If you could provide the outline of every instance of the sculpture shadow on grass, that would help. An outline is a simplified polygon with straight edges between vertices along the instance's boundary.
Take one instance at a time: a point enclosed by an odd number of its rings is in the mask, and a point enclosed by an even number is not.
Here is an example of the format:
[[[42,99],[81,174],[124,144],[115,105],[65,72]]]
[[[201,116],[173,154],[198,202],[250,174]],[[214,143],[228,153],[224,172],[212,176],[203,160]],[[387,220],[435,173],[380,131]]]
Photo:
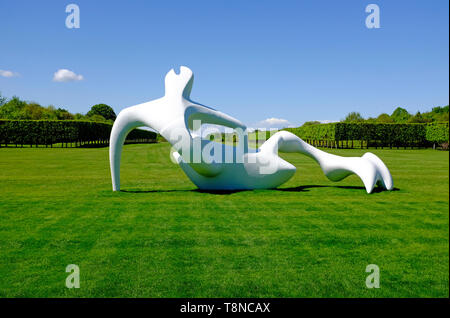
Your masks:
[[[285,188],[281,188],[273,189],[278,191],[295,192],[303,192],[310,191],[307,189],[316,188],[335,188],[353,190],[357,190],[366,189],[362,186],[344,186],[324,185],[305,185],[301,186]],[[372,193],[377,193],[386,192],[386,190],[381,187],[375,187],[372,191]],[[394,188],[390,191],[398,191],[401,189],[397,188]]]
[[[239,192],[246,191],[253,191],[251,190],[208,190],[194,189],[190,189],[166,190],[163,189],[159,190],[120,190],[120,192],[131,193],[159,193],[180,192],[191,192],[204,193],[222,195],[227,195]]]
[[[120,190],[120,192],[131,193],[158,193],[181,192],[193,192],[210,194],[221,195],[228,195],[240,192],[249,191],[256,191],[254,190],[212,190],[192,189],[166,190]],[[307,192],[312,188],[334,188],[352,190],[357,190],[366,189],[362,186],[344,186],[322,185],[304,185],[302,186],[283,188],[265,189],[265,191],[271,191],[294,192]],[[377,187],[373,189],[373,193],[380,193],[386,191],[381,187]],[[399,188],[393,188],[392,191],[399,191]]]

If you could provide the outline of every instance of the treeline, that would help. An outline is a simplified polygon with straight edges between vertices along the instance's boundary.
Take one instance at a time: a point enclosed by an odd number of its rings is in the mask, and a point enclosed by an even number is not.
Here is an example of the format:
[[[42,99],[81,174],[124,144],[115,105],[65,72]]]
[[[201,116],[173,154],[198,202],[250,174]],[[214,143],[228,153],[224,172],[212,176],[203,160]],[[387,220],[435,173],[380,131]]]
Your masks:
[[[370,117],[366,119],[358,112],[351,112],[343,119],[339,122],[352,123],[395,123],[399,124],[412,123],[420,123],[443,122],[449,122],[449,105],[441,107],[441,106],[434,107],[431,111],[422,113],[418,112],[414,115],[409,113],[406,109],[399,107],[396,108],[391,115],[384,113],[381,114],[377,117]],[[314,125],[315,124],[322,124],[318,121],[310,121],[305,123],[304,122],[304,126]]]
[[[39,121],[29,120],[0,120],[0,146],[6,146],[9,144],[22,147],[25,145],[36,146],[41,145],[53,147],[55,144],[61,147],[76,147],[102,145],[108,145],[110,134],[112,127],[112,123],[106,123],[66,120],[43,120]],[[138,129],[134,129],[128,135],[126,141],[128,143],[144,142],[149,143],[158,141],[156,132]]]
[[[99,104],[92,106],[90,110],[85,114],[77,113],[74,114],[63,108],[50,105],[45,107],[35,102],[28,102],[20,99],[19,97],[15,96],[8,100],[0,94],[0,119],[19,120],[67,120],[88,121],[109,123],[113,123],[116,117],[114,110],[109,106],[105,104]]]
[[[113,109],[109,106],[105,104],[99,104],[92,106],[90,110],[85,114],[78,113],[74,114],[61,107],[57,108],[51,105],[46,107],[42,106],[37,103],[24,101],[15,96],[8,100],[0,94],[0,146],[14,145],[22,147],[25,145],[36,146],[43,145],[50,148],[54,146],[67,147],[96,146],[108,145],[110,134],[116,115]],[[127,137],[126,143],[137,142],[144,142],[146,143],[157,142],[157,134],[150,131],[138,129],[134,129]]]
[[[296,128],[286,128],[285,130],[290,131],[306,141],[316,146],[333,147],[337,148],[372,147],[429,147],[438,144],[444,148],[448,148],[449,134],[449,122],[439,123],[391,123],[371,123],[367,122],[353,123],[339,122],[341,123],[334,123],[315,125],[306,125]]]

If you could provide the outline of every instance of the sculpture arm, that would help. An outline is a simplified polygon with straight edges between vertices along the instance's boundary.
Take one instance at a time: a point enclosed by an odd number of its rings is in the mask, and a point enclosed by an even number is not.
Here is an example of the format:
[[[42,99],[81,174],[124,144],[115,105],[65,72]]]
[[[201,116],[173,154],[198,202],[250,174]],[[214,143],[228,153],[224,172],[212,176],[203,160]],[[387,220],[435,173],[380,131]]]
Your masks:
[[[238,120],[226,114],[208,107],[203,106],[199,105],[192,105],[187,108],[185,113],[188,127],[191,129],[193,128],[193,120],[201,120],[202,125],[206,123],[220,125],[234,129],[240,128],[244,131],[246,130],[246,126]]]

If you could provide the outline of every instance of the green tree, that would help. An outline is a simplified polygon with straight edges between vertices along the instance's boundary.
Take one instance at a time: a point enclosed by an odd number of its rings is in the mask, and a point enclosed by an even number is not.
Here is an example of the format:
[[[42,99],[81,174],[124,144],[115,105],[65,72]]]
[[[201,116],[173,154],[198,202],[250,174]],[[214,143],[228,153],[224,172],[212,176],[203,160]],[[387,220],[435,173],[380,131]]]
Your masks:
[[[85,120],[86,118],[86,116],[80,113],[76,113],[75,115],[74,113],[74,120]]]
[[[438,115],[436,119],[436,121],[441,122],[448,122],[449,120],[449,113],[447,112],[448,113],[443,113]]]
[[[0,106],[4,105],[5,104],[7,99],[5,98],[7,97],[2,96],[2,95],[0,91]]]
[[[431,117],[433,121],[442,122],[450,121],[449,120],[449,105],[442,107],[436,107],[432,108],[432,111],[428,113],[426,113],[426,115]]]
[[[345,117],[344,122],[363,122],[364,120],[364,119],[359,112],[351,112]]]
[[[419,112],[418,111],[415,115],[410,117],[407,122],[410,123],[425,123],[430,122],[433,120],[430,118],[428,118],[424,116]]]
[[[376,122],[379,123],[392,123],[394,122],[392,118],[387,114],[385,113],[380,114],[376,119]]]
[[[26,105],[26,101],[21,101],[17,96],[13,96],[10,100],[0,107],[0,118],[3,119],[22,119],[23,113],[23,109]]]
[[[394,122],[399,123],[406,123],[411,116],[411,115],[406,109],[399,107],[397,107],[391,115],[391,119],[392,118]]]
[[[442,107],[439,106],[432,108],[432,112],[435,113],[440,114],[445,113],[449,113],[449,105]]]
[[[23,108],[21,114],[20,119],[25,119],[38,120],[43,119],[43,115],[45,108],[36,103],[27,103]]]
[[[94,115],[99,115],[105,118],[105,119],[114,121],[116,118],[117,117],[113,109],[109,106],[105,104],[99,104],[92,106],[90,111],[87,114],[88,117],[90,117]]]
[[[99,122],[105,122],[107,121],[102,115],[96,114],[94,114],[90,116],[86,116],[88,117],[86,118],[88,121]]]
[[[321,123],[318,121],[309,121],[305,122],[302,126],[307,126],[319,124]]]
[[[55,114],[58,120],[70,120],[74,119],[74,115],[72,114],[67,110],[62,108],[59,108],[55,110]]]

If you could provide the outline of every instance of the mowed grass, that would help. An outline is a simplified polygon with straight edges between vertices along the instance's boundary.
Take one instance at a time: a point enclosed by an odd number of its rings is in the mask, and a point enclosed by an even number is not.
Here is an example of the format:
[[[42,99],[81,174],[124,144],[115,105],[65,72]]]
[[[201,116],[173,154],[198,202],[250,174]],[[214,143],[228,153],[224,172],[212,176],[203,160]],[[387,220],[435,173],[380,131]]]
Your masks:
[[[338,183],[329,182],[314,161],[299,154],[285,154],[281,155],[298,168],[296,175],[280,189],[236,192],[223,194],[198,192],[179,167],[170,161],[168,143],[146,145],[128,145],[124,147],[122,163],[122,189],[128,192],[112,193],[109,170],[108,149],[0,149],[0,297],[449,297],[449,152],[428,150],[370,150],[384,160],[393,175],[396,191],[367,194],[358,177],[352,176]],[[81,289],[65,288],[66,270],[68,264],[76,264],[80,267]],[[367,264],[377,264],[380,269],[380,289],[368,289],[365,284]],[[361,156],[366,150],[329,150],[345,156]]]

